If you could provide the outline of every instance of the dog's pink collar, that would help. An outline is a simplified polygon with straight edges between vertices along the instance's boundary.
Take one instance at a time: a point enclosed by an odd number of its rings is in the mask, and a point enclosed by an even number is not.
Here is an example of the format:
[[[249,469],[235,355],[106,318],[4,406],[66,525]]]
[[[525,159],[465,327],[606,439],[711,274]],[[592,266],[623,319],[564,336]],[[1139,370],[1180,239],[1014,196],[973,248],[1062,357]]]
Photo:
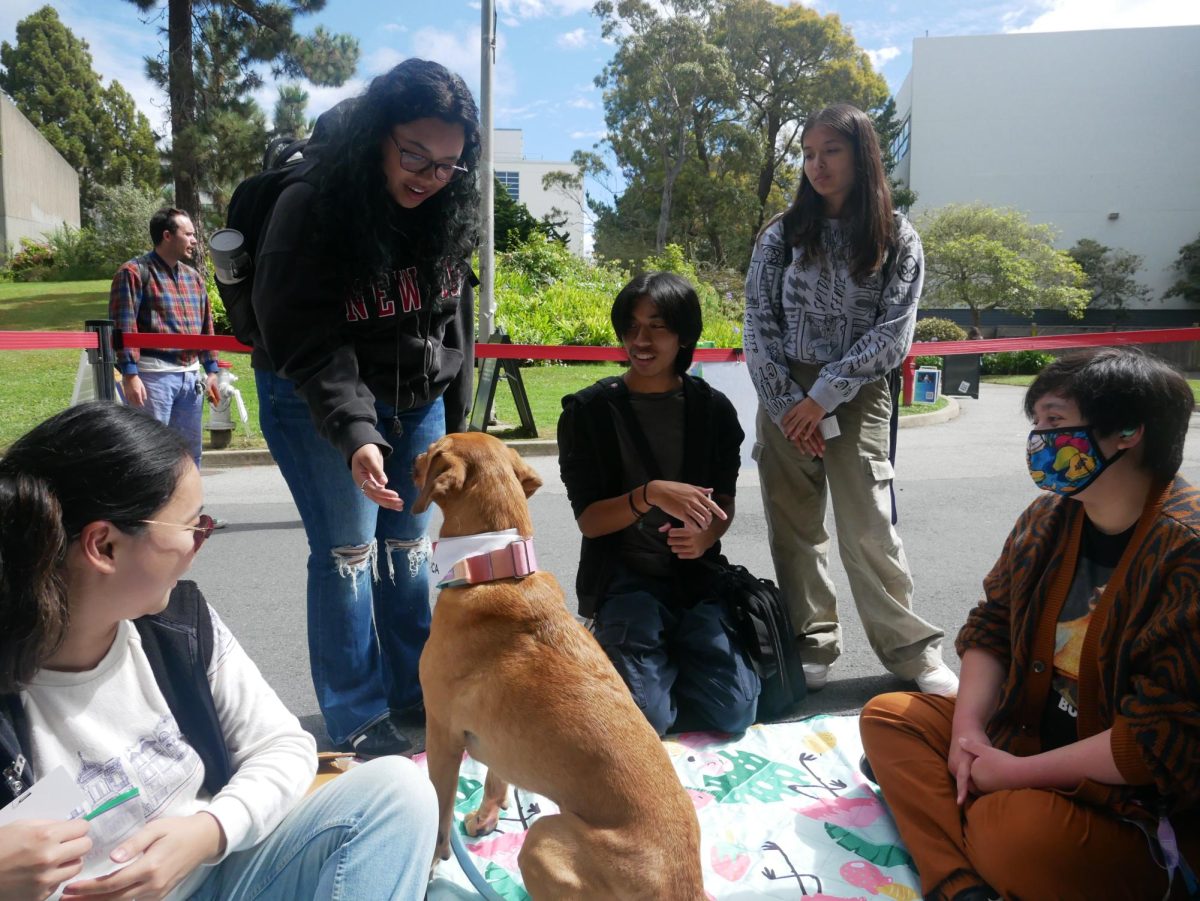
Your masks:
[[[456,563],[438,584],[438,588],[469,585],[509,578],[522,578],[538,571],[537,560],[532,538],[521,538],[499,549],[465,558]]]

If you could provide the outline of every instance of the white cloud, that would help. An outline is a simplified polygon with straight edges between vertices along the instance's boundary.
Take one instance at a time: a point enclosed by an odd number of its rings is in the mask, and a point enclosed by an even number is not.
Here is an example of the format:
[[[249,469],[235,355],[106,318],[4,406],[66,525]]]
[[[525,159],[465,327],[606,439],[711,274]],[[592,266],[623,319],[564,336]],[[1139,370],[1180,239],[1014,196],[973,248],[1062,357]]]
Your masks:
[[[567,102],[568,107],[579,109],[592,109],[596,108],[596,103],[588,98],[578,97]]]
[[[360,63],[358,71],[362,72],[368,77],[373,77],[389,70],[399,63],[408,58],[406,54],[391,47],[380,47],[371,53],[364,63]]]
[[[392,23],[388,23],[382,26],[385,31],[400,33],[404,33],[408,31],[408,26],[399,23],[393,22]]]
[[[606,130],[587,131],[583,130],[581,131],[573,131],[569,133],[569,137],[574,140],[582,140],[586,139],[593,140],[598,140],[607,136]]]
[[[1200,4],[1178,0],[1043,0],[1038,4],[1044,10],[1037,14],[1030,24],[1012,30],[1020,32],[1039,32],[1200,24]]]
[[[530,19],[548,16],[567,16],[590,11],[594,0],[497,0],[496,7],[500,14],[519,19]]]
[[[557,35],[556,42],[560,48],[569,49],[577,49],[585,47],[589,42],[587,33],[585,29],[581,27],[568,32]]]
[[[902,51],[899,47],[893,46],[888,46],[873,50],[867,50],[866,52],[875,70],[879,70],[890,61],[901,55]]]

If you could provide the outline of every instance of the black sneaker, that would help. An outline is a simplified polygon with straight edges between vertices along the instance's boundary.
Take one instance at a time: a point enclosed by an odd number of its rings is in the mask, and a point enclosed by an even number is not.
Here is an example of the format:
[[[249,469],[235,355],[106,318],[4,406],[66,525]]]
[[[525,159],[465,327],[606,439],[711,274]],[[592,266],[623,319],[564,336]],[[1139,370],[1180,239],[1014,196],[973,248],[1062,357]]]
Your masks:
[[[391,712],[391,719],[394,724],[401,727],[409,727],[424,728],[426,724],[426,717],[425,708],[423,702],[418,702],[417,704],[404,710]]]
[[[998,893],[993,889],[985,885],[981,885],[965,889],[959,892],[954,896],[953,901],[1001,901]]]
[[[412,751],[412,742],[399,732],[388,717],[384,717],[350,740],[349,744],[351,749],[357,757],[366,760],[389,755],[403,755]]]
[[[878,785],[878,782],[876,778],[867,756],[863,754],[860,759],[859,768],[863,776],[871,783]]]

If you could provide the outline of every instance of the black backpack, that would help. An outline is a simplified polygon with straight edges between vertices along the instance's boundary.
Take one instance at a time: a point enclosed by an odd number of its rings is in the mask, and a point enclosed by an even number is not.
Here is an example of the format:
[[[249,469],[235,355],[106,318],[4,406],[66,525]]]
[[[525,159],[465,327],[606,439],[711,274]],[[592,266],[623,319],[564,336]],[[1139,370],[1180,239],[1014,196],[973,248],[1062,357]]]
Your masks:
[[[227,210],[226,227],[240,232],[243,237],[242,249],[248,256],[248,262],[237,268],[241,280],[231,285],[217,279],[217,286],[234,334],[242,343],[252,346],[259,344],[259,332],[251,301],[254,263],[258,244],[265,231],[275,203],[285,187],[305,177],[312,170],[312,161],[304,159],[302,154],[309,140],[277,137],[268,146],[263,159],[263,170],[241,182],[234,191]]]
[[[756,577],[744,567],[724,561],[724,565],[712,562],[714,594],[721,599],[743,646],[761,682],[761,688],[756,719],[760,722],[776,718],[805,698],[807,690],[800,657],[798,653],[788,610],[778,589],[772,581]]]

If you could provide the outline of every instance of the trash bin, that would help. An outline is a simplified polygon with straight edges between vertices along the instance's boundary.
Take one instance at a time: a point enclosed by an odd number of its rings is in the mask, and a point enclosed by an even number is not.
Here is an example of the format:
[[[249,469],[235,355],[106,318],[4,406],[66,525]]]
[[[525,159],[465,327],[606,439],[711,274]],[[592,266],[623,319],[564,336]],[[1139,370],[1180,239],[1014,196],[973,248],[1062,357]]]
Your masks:
[[[916,370],[913,398],[913,403],[935,404],[939,395],[942,374],[940,369],[932,367],[921,367]]]

